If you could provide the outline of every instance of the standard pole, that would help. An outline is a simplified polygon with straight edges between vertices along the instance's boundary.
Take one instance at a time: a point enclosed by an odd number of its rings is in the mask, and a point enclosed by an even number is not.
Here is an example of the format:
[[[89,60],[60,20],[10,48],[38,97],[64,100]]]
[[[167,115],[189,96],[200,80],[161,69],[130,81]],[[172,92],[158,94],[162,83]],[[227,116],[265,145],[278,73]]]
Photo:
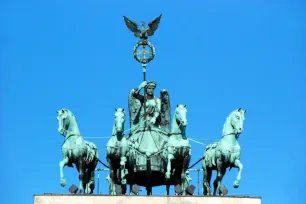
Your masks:
[[[146,119],[146,87],[144,87],[144,119]],[[143,70],[143,77],[144,79],[142,80],[146,81],[146,64],[144,63],[142,64]],[[146,121],[144,125],[146,126]]]

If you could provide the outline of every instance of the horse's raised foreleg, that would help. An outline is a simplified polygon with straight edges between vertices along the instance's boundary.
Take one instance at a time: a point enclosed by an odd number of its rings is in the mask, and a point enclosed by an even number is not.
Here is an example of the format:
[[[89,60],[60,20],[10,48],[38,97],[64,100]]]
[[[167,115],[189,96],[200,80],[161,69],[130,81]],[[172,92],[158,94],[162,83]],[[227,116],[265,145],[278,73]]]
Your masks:
[[[64,177],[64,167],[68,164],[69,160],[69,159],[68,157],[64,157],[62,161],[59,162],[60,172],[60,183],[62,187],[66,186],[66,181]]]
[[[211,180],[212,170],[206,166],[206,162],[204,157],[202,164],[203,174],[204,174],[203,179],[203,195],[211,195],[210,180]]]
[[[243,168],[243,164],[239,161],[241,160],[236,159],[238,160],[235,160],[234,164],[235,165],[233,166],[238,168],[238,172],[237,176],[233,185],[234,188],[238,188],[240,184],[241,176]]]

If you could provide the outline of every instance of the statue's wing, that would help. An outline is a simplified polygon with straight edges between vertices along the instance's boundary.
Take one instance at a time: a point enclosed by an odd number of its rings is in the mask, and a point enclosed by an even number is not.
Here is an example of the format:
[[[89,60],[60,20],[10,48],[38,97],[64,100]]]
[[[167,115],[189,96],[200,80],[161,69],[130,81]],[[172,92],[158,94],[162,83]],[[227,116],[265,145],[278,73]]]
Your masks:
[[[168,92],[164,89],[160,92],[161,107],[160,118],[159,124],[162,129],[168,133],[170,133],[170,124],[171,120],[170,113],[170,100]]]
[[[138,24],[128,19],[127,17],[123,16],[125,23],[129,30],[130,30],[134,33],[136,37],[139,37],[140,36],[140,32],[141,32],[138,28]]]
[[[154,20],[152,21],[148,24],[149,28],[147,31],[148,36],[150,36],[154,35],[154,33],[157,29],[159,25],[162,15],[162,14]]]
[[[128,101],[129,112],[130,124],[130,128],[133,128],[134,125],[138,124],[139,120],[139,116],[141,105],[141,103],[137,98],[133,97],[133,92],[134,94],[135,89],[132,89],[129,94]]]

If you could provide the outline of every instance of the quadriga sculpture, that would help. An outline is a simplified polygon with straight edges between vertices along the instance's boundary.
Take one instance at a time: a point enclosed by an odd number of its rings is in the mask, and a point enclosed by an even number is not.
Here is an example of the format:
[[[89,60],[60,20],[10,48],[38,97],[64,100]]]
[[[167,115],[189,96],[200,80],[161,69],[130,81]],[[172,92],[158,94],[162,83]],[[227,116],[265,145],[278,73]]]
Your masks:
[[[191,156],[191,146],[187,138],[186,133],[186,128],[188,123],[187,120],[187,112],[186,105],[177,105],[174,115],[172,119],[172,126],[171,135],[168,140],[164,155],[166,162],[167,160],[166,181],[166,192],[169,196],[169,189],[171,182],[175,185],[179,184],[182,188],[182,194],[186,196],[186,188],[188,187],[189,181],[188,177],[186,173],[190,162]]]
[[[95,144],[84,140],[81,136],[76,120],[73,114],[70,110],[66,109],[62,109],[57,111],[58,129],[59,133],[65,137],[65,140],[62,146],[62,150],[63,160],[59,162],[60,170],[60,183],[63,188],[66,184],[66,181],[64,177],[64,168],[66,165],[72,168],[74,163],[79,173],[79,193],[81,194],[85,187],[85,193],[89,194],[93,193],[95,181],[94,177],[94,173],[98,160],[98,150]]]
[[[128,173],[126,166],[128,149],[128,142],[124,134],[125,113],[123,108],[117,108],[115,111],[115,115],[113,127],[112,136],[108,142],[106,146],[107,147],[106,158],[109,165],[110,173],[108,178],[109,182],[110,195],[116,195],[116,184],[121,186],[122,190],[122,194],[126,194],[126,189],[127,179],[125,178]]]
[[[203,171],[204,175],[203,182],[203,195],[211,195],[210,180],[211,180],[212,170],[217,170],[217,176],[214,182],[214,188],[213,195],[216,195],[217,191],[219,195],[223,194],[220,191],[221,183],[222,179],[225,174],[227,168],[231,168],[233,167],[238,168],[238,173],[235,181],[233,185],[235,189],[238,188],[240,183],[243,166],[240,160],[240,154],[241,150],[238,141],[239,136],[243,131],[243,126],[245,117],[246,110],[239,109],[235,110],[227,117],[223,127],[222,136],[221,140],[212,144],[207,145],[202,164]]]

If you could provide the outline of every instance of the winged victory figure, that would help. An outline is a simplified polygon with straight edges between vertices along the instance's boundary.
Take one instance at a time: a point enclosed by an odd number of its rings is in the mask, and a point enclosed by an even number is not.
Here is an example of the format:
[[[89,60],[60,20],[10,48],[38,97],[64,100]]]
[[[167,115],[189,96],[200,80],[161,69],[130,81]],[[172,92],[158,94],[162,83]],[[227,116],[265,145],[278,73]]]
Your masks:
[[[170,98],[168,93],[167,90],[163,89],[160,92],[160,97],[155,99],[154,98],[156,97],[151,98],[157,101],[157,103],[160,103],[160,108],[159,108],[155,110],[156,120],[155,126],[161,129],[167,133],[170,133],[170,124],[171,120],[170,113]],[[141,118],[141,109],[143,109],[143,96],[137,97],[134,96],[139,94],[134,93],[139,91],[139,87],[138,89],[133,89],[131,90],[129,95],[128,102],[130,118],[130,126],[132,130],[136,127],[138,126],[142,119]],[[156,83],[154,82],[148,82],[148,86],[152,85],[154,90],[155,89]],[[148,109],[148,104],[147,107]]]
[[[123,16],[125,23],[129,29],[130,30],[134,33],[134,36],[139,38],[143,40],[145,40],[150,36],[154,35],[154,33],[157,29],[159,25],[162,15],[161,13],[161,15],[152,21],[147,25],[150,27],[146,28],[145,26],[145,22],[143,20],[141,23],[141,29],[137,28],[139,27],[138,24],[130,20],[125,16]]]

